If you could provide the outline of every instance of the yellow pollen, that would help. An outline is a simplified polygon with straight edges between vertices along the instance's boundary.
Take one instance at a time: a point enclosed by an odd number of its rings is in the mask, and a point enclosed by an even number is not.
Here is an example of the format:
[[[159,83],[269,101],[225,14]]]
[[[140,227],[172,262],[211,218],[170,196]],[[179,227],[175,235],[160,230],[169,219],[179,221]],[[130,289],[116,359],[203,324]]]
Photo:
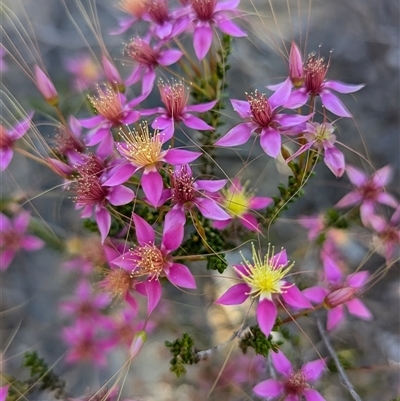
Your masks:
[[[115,124],[119,124],[123,113],[121,101],[118,92],[115,92],[113,88],[108,84],[106,84],[101,87],[97,85],[97,96],[87,96],[92,106],[97,112],[108,120]]]
[[[251,263],[242,256],[244,263],[242,261],[242,266],[244,267],[246,274],[244,274],[238,269],[236,269],[241,278],[252,288],[249,294],[253,297],[259,296],[272,300],[272,295],[282,293],[292,286],[288,284],[282,281],[286,274],[290,271],[294,264],[288,262],[284,265],[278,264],[278,260],[274,261],[274,249],[272,246],[272,253],[270,243],[268,246],[268,252],[263,258],[256,252],[254,244],[252,244],[252,255],[253,263]]]
[[[225,199],[224,198],[223,204],[229,214],[230,214],[234,217],[240,217],[249,210],[249,205],[251,197],[252,199],[252,194],[244,187],[241,189],[236,188],[230,189],[224,189],[221,191]]]
[[[159,249],[155,245],[151,244],[146,244],[143,246],[139,246],[131,250],[131,256],[135,257],[135,262],[138,267],[131,272],[131,277],[135,277],[139,276],[148,275],[152,278],[157,278],[162,273],[165,263],[163,255]]]
[[[120,151],[121,155],[134,164],[140,167],[148,167],[153,166],[160,162],[164,154],[162,150],[162,143],[161,136],[157,130],[151,135],[149,131],[147,123],[140,124],[140,131],[135,130],[133,131],[129,130],[128,134],[120,130],[120,134],[126,142],[124,146],[118,146],[118,150]]]

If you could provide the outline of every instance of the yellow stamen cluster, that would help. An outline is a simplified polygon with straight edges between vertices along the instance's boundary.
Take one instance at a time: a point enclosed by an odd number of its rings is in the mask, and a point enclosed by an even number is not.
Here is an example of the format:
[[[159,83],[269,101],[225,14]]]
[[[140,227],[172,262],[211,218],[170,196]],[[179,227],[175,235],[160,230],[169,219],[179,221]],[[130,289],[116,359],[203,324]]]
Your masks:
[[[111,122],[116,125],[120,125],[121,118],[123,118],[123,113],[121,101],[118,93],[113,89],[111,85],[107,84],[101,86],[97,85],[96,89],[98,94],[95,96],[87,96],[92,106],[98,113]]]
[[[157,278],[162,272],[165,264],[164,257],[162,253],[159,248],[152,244],[146,244],[143,246],[139,246],[135,248],[130,251],[130,255],[134,257],[137,268],[133,270],[131,276],[133,277],[137,276],[148,275],[152,278]]]
[[[221,191],[224,198],[223,202],[223,206],[232,217],[240,217],[249,210],[249,204],[251,199],[253,195],[251,192],[247,191],[245,186],[240,189],[236,187],[228,189],[224,189]]]
[[[253,263],[251,263],[242,256],[244,263],[242,261],[242,266],[244,267],[246,274],[244,274],[238,269],[236,269],[242,278],[251,288],[249,295],[255,298],[256,297],[266,298],[272,301],[272,295],[282,293],[291,286],[284,282],[283,279],[293,266],[295,263],[278,264],[278,260],[274,261],[274,248],[268,245],[268,252],[263,258],[256,252],[254,244],[252,244],[252,255]]]
[[[147,167],[154,166],[159,162],[160,162],[164,154],[162,150],[162,143],[161,136],[157,130],[151,135],[149,131],[147,123],[140,124],[140,131],[134,130],[126,133],[121,130],[120,134],[126,142],[124,146],[117,146],[122,156],[137,166],[142,167]]]

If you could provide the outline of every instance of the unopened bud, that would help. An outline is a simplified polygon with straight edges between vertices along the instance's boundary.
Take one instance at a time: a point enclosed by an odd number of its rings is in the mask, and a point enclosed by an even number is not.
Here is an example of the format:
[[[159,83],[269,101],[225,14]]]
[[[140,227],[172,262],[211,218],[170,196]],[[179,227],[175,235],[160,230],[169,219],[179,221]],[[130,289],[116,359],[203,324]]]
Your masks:
[[[45,99],[47,103],[53,106],[57,106],[59,102],[58,94],[53,84],[47,75],[35,64],[35,76],[36,84],[40,92]]]
[[[122,93],[124,93],[126,88],[124,83],[120,75],[120,74],[114,64],[104,55],[102,57],[102,61],[104,72],[110,84],[117,90]]]
[[[329,309],[333,308],[344,303],[349,301],[354,298],[355,295],[357,291],[357,288],[349,287],[344,287],[333,291],[325,297],[324,302],[324,306]]]
[[[136,357],[142,348],[147,338],[146,332],[142,330],[138,332],[137,332],[134,337],[131,344],[130,349],[130,358],[133,359]]]
[[[296,88],[300,88],[304,81],[303,74],[303,63],[301,55],[299,50],[296,44],[292,41],[289,58],[289,75],[293,85]]]

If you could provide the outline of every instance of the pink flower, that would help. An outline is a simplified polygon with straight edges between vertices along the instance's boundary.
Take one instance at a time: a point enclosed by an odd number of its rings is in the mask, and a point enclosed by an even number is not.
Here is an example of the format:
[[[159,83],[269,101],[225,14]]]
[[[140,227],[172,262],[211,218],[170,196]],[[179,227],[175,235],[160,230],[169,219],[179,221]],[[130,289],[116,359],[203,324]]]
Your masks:
[[[120,0],[118,6],[122,11],[129,15],[129,17],[121,19],[118,24],[119,24],[119,28],[111,32],[112,35],[117,35],[122,33],[126,31],[136,22],[142,19],[146,12],[147,6],[147,0]]]
[[[291,133],[287,128],[291,128],[308,121],[311,115],[303,116],[294,114],[290,115],[280,114],[277,113],[277,108],[286,102],[290,93],[291,84],[288,78],[283,85],[268,99],[265,94],[261,94],[257,91],[253,94],[247,94],[247,101],[231,99],[232,105],[241,118],[245,119],[246,121],[235,126],[223,137],[216,142],[216,145],[227,147],[241,145],[248,141],[253,132],[259,133],[261,146],[266,154],[275,158],[279,155],[281,148],[281,131],[287,134]],[[297,131],[293,131],[292,133],[297,133]]]
[[[139,38],[134,38],[125,46],[125,54],[138,64],[134,69],[126,81],[126,85],[132,85],[142,79],[142,94],[146,95],[150,93],[154,85],[155,77],[156,77],[155,68],[159,66],[168,66],[174,64],[182,57],[183,53],[178,50],[172,49],[161,51],[162,44],[161,43],[154,48],[150,46],[150,41]]]
[[[75,117],[71,115],[68,119],[68,127],[61,127],[57,133],[55,138],[56,144],[56,148],[60,155],[65,156],[71,164],[74,164],[81,160],[81,154],[84,150],[84,145],[82,139],[82,127],[79,121]]]
[[[184,224],[186,220],[185,214],[185,210],[190,211],[193,207],[197,207],[203,216],[212,220],[226,220],[229,216],[218,204],[215,199],[212,198],[211,194],[221,189],[226,184],[227,180],[195,180],[189,165],[175,166],[175,170],[171,176],[171,198],[174,205],[172,209],[165,217],[176,219]]]
[[[291,363],[280,350],[276,353],[271,353],[271,357],[274,368],[283,377],[279,380],[275,379],[269,379],[262,382],[252,389],[258,396],[267,398],[284,397],[279,399],[286,401],[301,401],[304,396],[307,401],[326,401],[318,391],[314,389],[314,382],[320,378],[326,366],[325,360],[321,359],[306,363],[302,366],[300,370],[295,371]]]
[[[319,150],[324,150],[324,161],[327,166],[335,175],[338,178],[342,176],[345,170],[345,161],[343,153],[338,150],[334,145],[336,141],[336,137],[332,132],[336,129],[332,124],[326,123],[321,124],[314,122],[311,123],[307,122],[305,130],[303,132],[303,136],[308,142],[286,160],[287,163],[291,161],[296,157],[303,153],[312,147],[314,147]]]
[[[122,185],[117,181],[113,183],[113,179],[118,170],[111,169],[107,170],[103,162],[93,154],[91,154],[84,158],[82,162],[74,166],[79,175],[72,184],[71,189],[77,195],[74,199],[76,203],[76,208],[80,209],[83,208],[81,215],[82,218],[90,218],[94,212],[101,236],[103,244],[111,226],[111,217],[110,213],[106,207],[109,203],[115,206],[125,205],[132,201],[135,196],[133,190]]]
[[[0,212],[0,271],[6,270],[14,258],[17,252],[22,249],[28,251],[33,251],[41,249],[45,244],[42,240],[34,236],[26,234],[30,218],[29,213],[22,211],[11,220]]]
[[[31,119],[34,113],[31,113],[25,118],[17,122],[14,126],[7,130],[1,123],[0,125],[0,171],[4,171],[9,165],[12,159],[13,155],[13,147],[14,143],[24,135],[29,130],[31,123]]]
[[[6,386],[1,386],[0,389],[0,401],[6,401],[7,396],[9,387],[11,386],[9,385],[4,385]]]
[[[213,26],[215,25],[225,34],[235,37],[243,37],[247,34],[231,21],[232,17],[239,13],[236,9],[240,2],[240,0],[230,0],[226,1],[210,0],[206,1],[200,0],[190,0],[189,2],[193,13],[190,13],[188,22],[194,26],[193,46],[197,57],[200,61],[206,56],[211,46],[213,37]]]
[[[294,54],[295,50],[291,51],[292,58],[290,56],[291,66],[291,73],[293,73],[293,68],[296,68],[296,76],[294,85],[297,89],[301,82],[300,88],[293,91],[283,106],[291,109],[295,109],[304,105],[307,101],[309,96],[320,96],[321,101],[325,108],[334,114],[341,117],[351,117],[350,113],[340,100],[335,95],[331,93],[331,90],[341,93],[352,93],[362,89],[365,85],[351,85],[336,81],[326,81],[325,77],[329,67],[330,66],[325,64],[323,58],[317,58],[314,53],[309,55],[303,70],[303,78],[298,77],[299,73],[299,54]],[[271,89],[280,87],[279,86],[269,87]]]
[[[255,197],[252,192],[247,190],[246,185],[242,186],[236,177],[232,182],[231,186],[227,189],[223,189],[221,192],[220,202],[230,215],[229,219],[214,222],[213,226],[221,230],[227,227],[231,223],[233,219],[237,219],[248,229],[254,231],[258,231],[258,223],[256,217],[250,212],[253,210],[259,210],[267,207],[272,203],[272,199],[267,197]]]
[[[158,85],[162,101],[166,107],[164,108],[160,107],[141,111],[141,115],[146,115],[161,114],[154,121],[152,125],[153,128],[162,130],[166,140],[170,139],[174,133],[174,123],[182,122],[189,128],[200,130],[214,130],[214,127],[207,124],[199,118],[192,115],[191,112],[200,112],[202,113],[208,111],[214,107],[217,101],[214,101],[202,104],[191,105],[187,105],[189,96],[182,81],[166,84],[161,79],[159,85]]]
[[[135,289],[142,294],[148,296],[148,315],[152,312],[159,302],[162,290],[159,277],[166,277],[175,286],[192,289],[196,287],[195,281],[193,275],[185,265],[174,262],[171,253],[177,249],[181,244],[183,240],[184,228],[183,224],[165,220],[163,232],[160,246],[155,244],[155,231],[144,219],[133,213],[133,218],[138,244],[122,255],[114,260],[112,263],[125,269],[130,272],[131,276],[140,278],[145,276],[145,280],[142,283],[136,284]]]
[[[370,178],[362,171],[352,166],[346,166],[346,172],[350,181],[356,188],[341,199],[335,206],[338,208],[344,208],[355,205],[360,204],[360,214],[363,224],[367,226],[370,218],[374,213],[375,209],[375,204],[379,203],[387,205],[393,208],[397,208],[399,205],[398,201],[391,195],[386,192],[385,187],[387,184],[391,182],[393,175],[393,170],[389,165],[377,170]]]
[[[146,196],[149,203],[157,208],[161,199],[164,183],[158,169],[166,162],[173,165],[184,164],[191,162],[199,157],[202,153],[188,151],[180,149],[173,149],[163,150],[162,146],[165,140],[164,136],[160,133],[156,132],[151,136],[147,124],[142,124],[140,132],[135,130],[123,135],[126,142],[122,143],[117,143],[117,148],[120,153],[129,163],[122,166],[105,185],[114,185],[124,182],[136,172],[142,169],[144,170],[141,181],[142,188]]]
[[[335,260],[325,252],[322,254],[325,276],[327,281],[324,286],[318,286],[307,288],[302,292],[305,297],[313,303],[317,304],[324,303],[325,307],[329,309],[327,319],[327,330],[331,331],[337,327],[344,319],[344,306],[345,304],[350,314],[365,320],[372,320],[372,314],[362,301],[357,298],[369,277],[368,272],[364,271],[351,274],[345,278]]]
[[[257,253],[252,243],[252,252],[253,264],[245,259],[243,264],[234,266],[235,271],[239,277],[244,283],[234,285],[227,290],[216,302],[217,304],[228,305],[235,305],[243,303],[250,296],[253,298],[259,297],[259,300],[256,313],[258,323],[264,334],[268,337],[275,323],[278,312],[273,297],[280,295],[287,304],[295,308],[312,308],[311,304],[306,300],[296,286],[285,281],[284,278],[295,263],[289,264],[285,249],[274,255],[273,249],[268,246],[268,251],[264,258]]]
[[[132,109],[145,99],[144,95],[127,102],[125,95],[115,90],[109,83],[102,86],[97,86],[97,96],[89,96],[89,100],[96,111],[99,115],[85,119],[80,119],[79,122],[83,127],[91,129],[88,134],[86,140],[86,146],[92,146],[101,143],[96,153],[101,157],[106,157],[110,155],[114,148],[114,143],[111,128],[131,124],[139,120],[140,113]]]

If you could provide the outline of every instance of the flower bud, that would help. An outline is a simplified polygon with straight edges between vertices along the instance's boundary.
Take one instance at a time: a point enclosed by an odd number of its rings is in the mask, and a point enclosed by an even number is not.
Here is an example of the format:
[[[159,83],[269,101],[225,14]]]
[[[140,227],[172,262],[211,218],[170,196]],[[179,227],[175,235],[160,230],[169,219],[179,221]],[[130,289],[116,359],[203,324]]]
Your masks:
[[[133,359],[137,356],[144,344],[147,338],[146,332],[142,330],[138,332],[137,332],[134,337],[131,344],[130,349],[130,358]]]
[[[57,106],[59,101],[58,94],[53,84],[47,75],[35,64],[35,82],[40,92],[47,102],[49,104],[52,106]]]
[[[289,58],[289,76],[291,80],[294,87],[298,89],[302,85],[304,80],[303,75],[303,63],[301,55],[299,50],[296,44],[292,41]]]
[[[333,308],[344,303],[349,301],[354,298],[355,295],[357,291],[357,288],[349,287],[343,287],[333,291],[325,297],[324,302],[324,306],[329,309]]]

